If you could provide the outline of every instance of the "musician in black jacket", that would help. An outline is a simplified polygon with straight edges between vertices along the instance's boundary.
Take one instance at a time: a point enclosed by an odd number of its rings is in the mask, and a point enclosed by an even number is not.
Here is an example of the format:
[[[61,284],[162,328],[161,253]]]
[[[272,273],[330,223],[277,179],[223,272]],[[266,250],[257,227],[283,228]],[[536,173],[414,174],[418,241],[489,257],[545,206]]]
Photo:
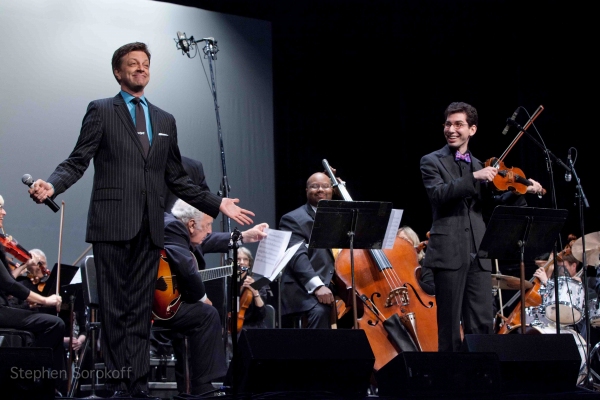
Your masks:
[[[66,378],[65,361],[65,355],[63,345],[63,339],[65,328],[63,321],[57,316],[38,312],[34,307],[38,305],[55,307],[57,311],[61,308],[62,300],[60,296],[56,295],[45,297],[25,287],[12,276],[4,248],[0,244],[0,327],[24,330],[32,332],[35,336],[33,346],[53,349],[53,374],[46,376],[56,377],[56,389],[64,389],[63,385]],[[9,301],[11,297],[27,302],[30,309],[12,307]],[[3,219],[6,214],[3,197],[0,195],[0,231],[3,227]],[[14,376],[13,371],[10,376]],[[23,371],[30,373],[32,371]]]
[[[201,395],[213,391],[212,381],[226,375],[225,353],[221,333],[222,329],[218,313],[207,298],[203,282],[197,264],[204,264],[204,260],[196,260],[192,252],[197,245],[202,244],[203,252],[227,252],[231,234],[227,232],[212,233],[212,218],[180,199],[175,202],[170,214],[164,213],[165,236],[164,240],[167,257],[172,274],[176,276],[178,288],[182,296],[182,302],[174,316],[166,320],[155,318],[154,326],[170,328],[180,334],[172,337],[173,348],[177,360],[176,367],[176,378],[179,392],[185,392],[183,369],[184,351],[184,335],[188,337],[190,353],[191,395]],[[269,227],[265,222],[241,233],[243,240],[249,243],[258,241],[267,236],[264,230]]]

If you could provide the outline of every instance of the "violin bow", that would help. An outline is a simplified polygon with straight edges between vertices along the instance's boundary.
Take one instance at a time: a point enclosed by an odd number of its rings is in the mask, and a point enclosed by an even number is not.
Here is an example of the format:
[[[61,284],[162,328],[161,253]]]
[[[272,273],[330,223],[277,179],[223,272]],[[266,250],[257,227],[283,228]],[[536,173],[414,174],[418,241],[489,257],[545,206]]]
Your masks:
[[[60,296],[60,291],[61,283],[60,281],[61,269],[62,249],[64,217],[65,204],[64,199],[61,204],[61,213],[59,233],[59,241],[57,263],[56,295]],[[72,348],[73,344],[73,309],[71,306],[70,315],[71,327],[71,331],[69,334],[69,339],[68,346],[70,355],[74,353]],[[72,382],[72,370],[73,356],[69,356],[68,359],[68,375],[67,379],[68,385],[68,390],[70,393]]]
[[[545,108],[541,105],[540,105],[526,123],[524,127],[522,127],[519,133],[500,157],[495,164],[496,169],[512,149],[520,138],[522,137],[525,132],[533,123]]]
[[[60,279],[62,252],[62,238],[63,232],[64,214],[65,204],[64,200],[62,201],[61,212],[60,224],[59,235],[59,245],[58,250],[57,267],[56,294],[60,297],[60,283],[61,285]]]

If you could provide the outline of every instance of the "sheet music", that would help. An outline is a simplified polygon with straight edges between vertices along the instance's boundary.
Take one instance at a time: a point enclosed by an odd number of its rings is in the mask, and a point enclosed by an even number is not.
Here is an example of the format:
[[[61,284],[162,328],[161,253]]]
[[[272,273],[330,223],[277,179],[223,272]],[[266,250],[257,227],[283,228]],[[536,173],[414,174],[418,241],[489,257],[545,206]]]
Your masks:
[[[270,277],[275,269],[278,263],[283,256],[289,243],[292,233],[288,231],[283,231],[272,229],[266,229],[267,237],[260,241],[258,247],[252,272],[265,277]]]
[[[72,279],[70,283],[71,284],[82,283],[81,270],[81,268],[80,267]]]
[[[283,269],[283,268],[287,266],[288,262],[297,251],[300,246],[304,244],[304,241],[302,240],[287,249],[284,254],[282,258],[277,262],[273,271],[270,276],[262,277],[258,278],[255,282],[250,285],[257,290],[275,280]]]
[[[384,239],[382,249],[392,249],[394,245],[396,237],[400,224],[403,213],[403,210],[397,209],[392,209],[389,220]]]

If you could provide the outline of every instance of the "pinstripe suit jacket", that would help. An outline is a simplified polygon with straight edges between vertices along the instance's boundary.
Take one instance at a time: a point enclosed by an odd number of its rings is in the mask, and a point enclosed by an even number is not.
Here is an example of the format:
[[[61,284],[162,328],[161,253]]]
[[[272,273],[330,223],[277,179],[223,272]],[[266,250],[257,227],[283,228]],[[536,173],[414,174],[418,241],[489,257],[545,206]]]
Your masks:
[[[164,241],[164,214],[166,186],[180,198],[214,218],[218,215],[222,198],[191,183],[181,163],[181,158],[177,142],[176,122],[172,115],[148,103],[153,135],[153,139],[149,154],[145,157],[135,126],[123,97],[119,94],[113,98],[96,100],[91,102],[83,119],[81,131],[74,149],[66,160],[59,164],[47,181],[55,186],[54,198],[80,179],[93,157],[95,171],[88,215],[86,242],[131,240],[139,231],[145,209],[148,213],[151,237],[154,244],[162,248]]]

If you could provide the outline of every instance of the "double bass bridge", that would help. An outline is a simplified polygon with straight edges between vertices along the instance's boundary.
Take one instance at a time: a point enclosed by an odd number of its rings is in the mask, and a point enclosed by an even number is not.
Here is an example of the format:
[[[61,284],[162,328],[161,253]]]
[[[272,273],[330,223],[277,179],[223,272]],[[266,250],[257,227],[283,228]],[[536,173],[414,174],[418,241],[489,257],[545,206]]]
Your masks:
[[[395,288],[390,291],[386,299],[385,303],[385,307],[390,307],[399,304],[406,307],[409,303],[408,292],[408,288],[404,287]]]

